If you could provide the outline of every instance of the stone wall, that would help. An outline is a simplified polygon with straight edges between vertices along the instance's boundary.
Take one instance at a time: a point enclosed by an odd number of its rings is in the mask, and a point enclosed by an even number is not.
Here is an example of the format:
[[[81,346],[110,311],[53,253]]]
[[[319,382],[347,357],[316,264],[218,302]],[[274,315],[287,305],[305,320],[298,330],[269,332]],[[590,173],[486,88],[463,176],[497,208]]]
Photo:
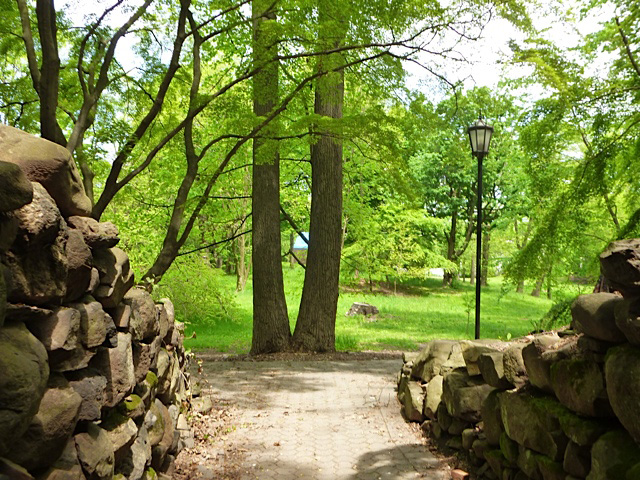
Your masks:
[[[112,223],[100,223],[88,217],[91,205],[70,155],[64,148],[9,127],[0,126],[0,479],[85,480],[170,478],[174,457],[190,436],[181,408],[188,395],[187,359],[183,346],[183,326],[175,321],[173,307],[169,299],[156,303],[146,291],[134,287],[134,279],[126,253],[118,247],[118,230]]]
[[[435,340],[411,359],[407,355],[398,382],[398,395],[407,419],[422,423],[423,430],[443,444],[461,452],[475,468],[475,478],[515,480],[640,480],[640,239],[612,243],[600,257],[602,274],[620,294],[598,293],[578,297],[572,306],[572,323],[569,330],[526,337],[509,342],[492,340],[472,341]]]

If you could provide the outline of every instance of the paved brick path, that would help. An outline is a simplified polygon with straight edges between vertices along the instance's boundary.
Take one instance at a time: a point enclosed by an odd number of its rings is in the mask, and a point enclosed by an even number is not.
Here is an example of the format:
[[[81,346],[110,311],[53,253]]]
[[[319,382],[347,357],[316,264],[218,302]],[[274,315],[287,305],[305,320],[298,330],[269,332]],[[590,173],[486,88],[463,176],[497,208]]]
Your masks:
[[[213,397],[221,400],[236,409],[235,430],[225,436],[226,451],[237,449],[244,452],[237,472],[241,479],[287,480],[291,479],[326,480],[412,479],[423,478],[438,480],[451,478],[449,472],[424,446],[416,429],[405,423],[401,417],[394,389],[396,374],[401,364],[399,360],[230,362],[226,361],[204,361],[203,374]],[[218,452],[216,461],[225,462],[225,454]],[[206,461],[200,471],[207,471]]]

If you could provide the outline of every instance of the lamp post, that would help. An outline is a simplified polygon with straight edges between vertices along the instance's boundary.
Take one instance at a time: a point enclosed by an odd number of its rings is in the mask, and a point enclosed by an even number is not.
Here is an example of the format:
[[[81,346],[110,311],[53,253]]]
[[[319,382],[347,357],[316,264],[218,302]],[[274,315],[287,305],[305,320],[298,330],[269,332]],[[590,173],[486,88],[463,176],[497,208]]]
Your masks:
[[[493,127],[486,124],[480,115],[478,120],[474,124],[468,128],[468,132],[472,153],[478,159],[477,206],[477,229],[476,274],[475,332],[475,339],[480,339],[480,307],[481,285],[481,275],[477,275],[481,270],[482,225],[482,166],[483,158],[488,154],[491,139],[493,132]]]

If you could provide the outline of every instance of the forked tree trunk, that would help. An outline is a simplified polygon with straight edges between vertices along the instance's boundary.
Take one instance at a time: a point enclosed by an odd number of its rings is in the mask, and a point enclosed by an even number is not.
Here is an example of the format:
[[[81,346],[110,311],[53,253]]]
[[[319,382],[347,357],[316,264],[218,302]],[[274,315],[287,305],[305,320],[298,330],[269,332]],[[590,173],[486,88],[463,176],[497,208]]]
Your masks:
[[[281,246],[279,184],[279,153],[277,140],[267,138],[277,134],[277,121],[273,120],[263,131],[263,137],[254,138],[253,143],[252,200],[253,262],[253,330],[251,354],[258,354],[284,351],[289,348],[291,335],[284,291],[281,257]],[[253,61],[256,68],[262,67],[261,71],[253,77],[253,93],[254,113],[259,117],[269,114],[276,106],[278,101],[278,62],[273,60],[277,55],[278,28],[275,13],[272,9],[275,4],[270,0],[254,0],[252,4],[253,28]]]
[[[342,167],[343,149],[339,131],[316,129],[317,141],[311,146],[312,191],[309,241],[306,271],[299,313],[293,337],[294,348],[299,350],[325,352],[335,350],[335,326],[339,288],[339,276],[343,226],[342,221]],[[315,93],[314,114],[336,119],[342,118],[344,95],[344,72],[340,70],[330,72],[318,78]],[[346,22],[338,6],[324,0],[319,7],[319,48],[336,48],[344,38]],[[337,69],[344,62],[340,54],[320,56],[318,69],[328,71]]]

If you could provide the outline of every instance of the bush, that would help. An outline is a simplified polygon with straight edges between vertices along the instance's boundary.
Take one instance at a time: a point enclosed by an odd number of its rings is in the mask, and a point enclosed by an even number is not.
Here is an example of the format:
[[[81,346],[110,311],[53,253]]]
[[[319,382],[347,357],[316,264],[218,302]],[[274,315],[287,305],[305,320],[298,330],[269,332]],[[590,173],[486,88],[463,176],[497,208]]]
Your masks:
[[[533,324],[534,330],[548,331],[557,328],[571,324],[571,306],[576,297],[573,297],[555,302],[546,314]]]

